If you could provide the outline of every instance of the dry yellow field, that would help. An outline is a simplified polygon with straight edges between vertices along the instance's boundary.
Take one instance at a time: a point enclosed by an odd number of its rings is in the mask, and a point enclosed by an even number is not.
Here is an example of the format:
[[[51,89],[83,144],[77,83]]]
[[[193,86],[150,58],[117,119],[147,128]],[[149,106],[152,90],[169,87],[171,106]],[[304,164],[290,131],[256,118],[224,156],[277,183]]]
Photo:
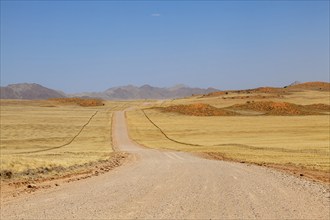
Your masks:
[[[205,103],[217,107],[226,107],[236,104],[242,104],[254,99],[254,94],[250,94],[248,99],[244,98],[244,94],[230,93],[222,96],[214,97],[195,96],[188,98],[171,100],[146,102],[145,100],[131,101],[106,101],[104,106],[88,107],[82,107],[77,105],[58,103],[54,101],[33,101],[1,100],[1,123],[0,136],[1,148],[1,173],[11,172],[15,176],[28,176],[32,173],[57,175],[67,169],[72,170],[80,166],[108,159],[114,155],[111,138],[111,122],[113,111],[135,107],[126,112],[130,135],[133,140],[147,147],[213,154],[218,154],[223,158],[255,163],[277,164],[294,166],[309,170],[313,170],[330,173],[330,148],[329,144],[330,136],[330,114],[320,115],[298,116],[265,116],[261,115],[229,116],[192,116],[165,112],[151,108],[155,106],[168,106],[180,104]],[[301,91],[273,98],[268,94],[258,94],[263,100],[272,101],[282,101],[305,105],[318,103],[329,104],[329,93],[318,91]],[[144,111],[154,124],[145,116]],[[167,136],[166,138],[161,129]]]
[[[38,173],[57,174],[68,168],[73,168],[93,162],[109,159],[113,153],[111,138],[111,121],[113,111],[125,109],[131,105],[136,105],[140,102],[105,102],[105,106],[89,107],[83,107],[75,105],[65,105],[51,101],[29,101],[1,100],[1,134],[0,138],[1,146],[1,172],[6,173],[10,172],[14,175],[26,176],[32,173]]]
[[[287,94],[281,95],[280,97],[276,97],[276,95],[267,93],[249,94],[243,94],[233,93],[229,92],[229,94],[216,97],[209,97],[197,96],[186,98],[179,99],[175,99],[170,101],[163,102],[162,106],[182,104],[198,103],[202,102],[220,108],[230,106],[236,104],[243,104],[249,101],[265,101],[263,100],[272,101],[289,102],[291,103],[304,105],[321,103],[330,105],[330,96],[329,92],[325,91],[317,91],[301,90],[303,91],[294,92]],[[260,96],[265,98],[255,99],[256,96]],[[239,99],[239,97],[243,97],[249,96],[249,98]]]
[[[313,170],[330,173],[330,118],[329,114],[308,116],[264,116],[260,115],[232,116],[192,116],[175,113],[164,112],[157,109],[144,109],[146,114],[155,125],[150,122],[141,110],[129,111],[127,115],[130,136],[137,142],[147,147],[165,149],[169,149],[192,152],[207,152],[217,153],[228,159],[261,164],[273,164],[293,166],[308,170]],[[279,98],[265,99],[267,100],[278,101],[283,101],[300,104],[309,104],[320,103],[329,104],[329,92],[306,91],[302,91]],[[179,99],[165,102],[160,106],[165,106],[192,103],[205,103],[220,107],[225,107],[239,103],[244,103],[248,100],[234,99],[222,99],[222,97],[205,98],[199,97],[191,97],[193,98]],[[161,129],[168,137],[168,138],[159,130]]]

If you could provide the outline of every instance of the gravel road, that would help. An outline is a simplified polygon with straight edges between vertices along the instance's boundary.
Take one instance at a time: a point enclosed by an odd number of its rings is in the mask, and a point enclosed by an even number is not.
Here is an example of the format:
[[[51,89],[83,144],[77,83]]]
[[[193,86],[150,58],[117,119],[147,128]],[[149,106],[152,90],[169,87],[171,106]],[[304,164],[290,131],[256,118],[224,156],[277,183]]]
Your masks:
[[[137,219],[257,219],[330,219],[330,207],[329,188],[325,186],[279,172],[266,168],[252,165],[203,159],[183,152],[161,151],[143,148],[132,142],[128,136],[124,113],[116,112],[114,118],[113,136],[116,149],[134,154],[133,161],[110,172],[99,176],[62,185],[26,196],[14,198],[1,202],[1,219]]]

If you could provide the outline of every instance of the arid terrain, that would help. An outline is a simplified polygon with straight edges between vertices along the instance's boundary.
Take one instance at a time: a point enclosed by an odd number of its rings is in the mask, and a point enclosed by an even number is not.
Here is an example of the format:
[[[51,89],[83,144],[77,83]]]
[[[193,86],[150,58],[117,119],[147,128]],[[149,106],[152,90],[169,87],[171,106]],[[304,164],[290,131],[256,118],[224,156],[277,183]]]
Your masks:
[[[109,173],[96,177],[53,188],[14,200],[9,200],[2,202],[2,208],[1,217],[7,219],[97,219],[205,219],[220,218],[231,219],[246,218],[275,219],[281,218],[300,219],[327,219],[329,215],[329,192],[325,186],[320,185],[257,166],[204,159],[186,153],[145,149],[132,142],[128,136],[123,112],[117,112],[114,119],[114,142],[117,149],[134,155],[134,159],[128,164]]]
[[[52,177],[79,171],[90,163],[95,163],[110,160],[118,153],[113,151],[111,130],[112,116],[114,111],[124,109],[132,105],[138,105],[138,101],[126,102],[103,102],[99,100],[91,100],[72,98],[68,99],[37,100],[33,101],[19,100],[1,100],[1,177],[6,180],[15,179],[21,179],[27,181],[36,178],[42,178],[46,176]]]
[[[210,158],[251,163],[276,168],[323,182],[330,183],[330,126],[329,118],[330,111],[329,84],[316,82],[297,85],[285,88],[274,88],[266,87],[248,90],[227,91],[217,92],[206,95],[163,102],[156,107],[139,109],[127,113],[131,138],[143,146],[159,149],[169,149],[195,153]]]
[[[178,99],[157,101],[140,100],[132,101],[113,101],[70,99],[30,100],[1,100],[1,219],[83,219],[133,219],[225,219],[251,218],[268,219],[328,219],[330,215],[330,134],[329,83],[314,82],[282,88],[266,87],[248,90],[224,91]]]

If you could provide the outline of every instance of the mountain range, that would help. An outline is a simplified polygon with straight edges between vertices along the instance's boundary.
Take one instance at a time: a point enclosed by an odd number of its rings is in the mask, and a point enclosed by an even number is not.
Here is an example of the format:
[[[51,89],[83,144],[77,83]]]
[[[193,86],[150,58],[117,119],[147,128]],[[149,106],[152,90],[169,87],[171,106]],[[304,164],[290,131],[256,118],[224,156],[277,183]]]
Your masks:
[[[53,98],[74,97],[95,98],[99,98],[107,100],[132,99],[166,99],[184,97],[194,95],[205,94],[217,91],[219,90],[212,88],[205,89],[199,88],[193,88],[183,85],[177,85],[169,88],[165,88],[155,87],[148,85],[144,85],[140,87],[134,86],[132,85],[117,87],[110,88],[102,92],[87,92],[72,94],[66,94],[63,92],[51,89],[38,84],[32,83],[22,83],[18,84],[11,84],[4,87],[0,87],[0,99],[44,99]]]
[[[141,99],[168,99],[192,96],[193,95],[201,95],[219,92],[219,90],[212,88],[203,89],[201,88],[193,88],[180,84],[172,87],[166,88],[154,87],[149,85],[137,86],[130,85],[110,88],[102,92],[87,92],[72,94],[67,94],[61,91],[48,88],[35,83],[21,83],[17,84],[11,84],[0,88],[0,99],[40,99],[59,98],[70,97],[93,98],[98,98],[106,100],[118,100]],[[309,82],[301,83],[297,81],[283,88],[310,90],[330,91],[330,86],[329,82]]]

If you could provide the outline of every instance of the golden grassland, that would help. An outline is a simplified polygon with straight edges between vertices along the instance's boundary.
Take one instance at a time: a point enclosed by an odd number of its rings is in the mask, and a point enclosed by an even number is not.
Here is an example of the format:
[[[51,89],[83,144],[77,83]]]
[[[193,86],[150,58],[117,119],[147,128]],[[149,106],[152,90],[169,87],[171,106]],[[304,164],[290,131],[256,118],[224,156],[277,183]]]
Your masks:
[[[212,105],[212,106],[220,108],[227,107],[237,104],[244,104],[248,101],[263,101],[286,102],[302,105],[316,104],[320,103],[325,104],[330,104],[329,95],[329,91],[316,91],[300,90],[302,91],[290,92],[290,93],[278,96],[271,93],[257,93],[247,94],[235,92],[228,92],[228,94],[225,94],[214,97],[209,97],[197,96],[186,98],[170,100],[170,101],[163,102],[162,106],[176,105],[181,104],[203,103]],[[240,100],[239,97],[244,97]]]
[[[65,170],[108,159],[114,155],[111,138],[111,121],[113,112],[133,107],[126,113],[131,138],[146,147],[162,149],[168,149],[216,155],[218,159],[230,159],[261,164],[274,164],[299,167],[303,169],[330,173],[330,117],[329,112],[323,115],[285,116],[278,116],[262,115],[257,112],[239,111],[240,115],[226,116],[192,116],[169,112],[165,112],[153,107],[163,107],[177,105],[203,103],[219,108],[224,108],[237,104],[243,104],[253,101],[262,101],[285,102],[303,105],[316,104],[320,103],[330,105],[329,91],[313,91],[301,90],[282,94],[264,93],[254,93],[244,94],[236,92],[221,93],[215,96],[195,96],[187,98],[161,101],[149,101],[145,100],[129,101],[103,101],[104,105],[84,107],[76,103],[60,102],[56,100],[33,101],[15,100],[1,100],[0,142],[1,158],[1,174],[11,173],[15,177],[28,177],[32,174],[42,175],[46,174],[57,175]]]
[[[229,159],[260,164],[274,164],[295,166],[303,169],[321,171],[329,174],[330,170],[330,114],[320,115],[288,116],[250,115],[240,116],[192,116],[169,112],[165,112],[158,109],[147,108],[143,110],[155,126],[147,119],[142,110],[128,111],[127,116],[130,136],[137,142],[147,147],[163,149],[169,149],[192,152],[217,153]],[[219,107],[227,107],[236,104],[245,104],[247,100],[235,99],[222,99],[222,97],[236,97],[242,94],[225,94],[218,97],[204,97],[198,96],[190,98],[167,101],[157,106],[168,106],[181,104],[204,103]],[[329,105],[329,92],[307,91],[299,91],[280,98],[266,98],[262,101],[284,101],[303,105],[321,103]],[[166,138],[160,128],[171,140]],[[249,100],[256,100],[251,97]]]
[[[111,121],[113,111],[122,110],[132,105],[138,105],[139,101],[133,102],[128,102],[120,101],[114,102],[104,101],[104,106],[83,107],[76,105],[63,105],[55,100],[34,101],[14,100],[1,100],[1,127],[0,131],[1,153],[1,170],[2,176],[6,173],[15,176],[25,176],[37,173],[56,173],[61,172],[65,169],[107,159],[113,155],[111,136]]]

